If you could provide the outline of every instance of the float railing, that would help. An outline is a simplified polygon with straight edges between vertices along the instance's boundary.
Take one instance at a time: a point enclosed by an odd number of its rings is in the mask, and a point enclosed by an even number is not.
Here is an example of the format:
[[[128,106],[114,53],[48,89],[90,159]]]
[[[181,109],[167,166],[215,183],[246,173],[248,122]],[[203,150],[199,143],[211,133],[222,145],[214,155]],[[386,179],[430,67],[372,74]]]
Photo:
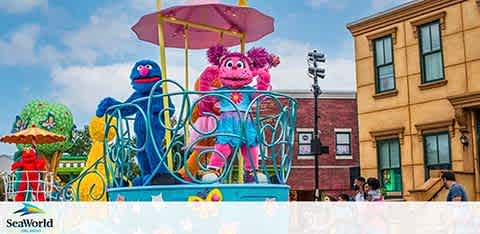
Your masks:
[[[150,185],[155,174],[163,167],[168,168],[167,160],[166,155],[173,155],[173,168],[168,169],[168,173],[173,176],[178,184],[204,184],[198,174],[189,167],[189,159],[194,161],[196,170],[201,171],[207,170],[208,159],[213,154],[220,155],[225,165],[217,181],[208,183],[242,183],[242,159],[254,161],[249,151],[244,157],[240,157],[241,151],[239,146],[233,148],[232,155],[228,157],[215,150],[213,143],[217,137],[228,136],[247,145],[247,131],[255,130],[259,159],[258,171],[266,175],[270,184],[286,184],[292,163],[296,120],[297,103],[295,99],[283,94],[269,91],[241,90],[234,92],[244,96],[249,96],[253,97],[246,110],[240,110],[238,105],[228,96],[231,91],[219,90],[206,92],[192,91],[187,91],[177,82],[170,80],[161,80],[156,83],[148,97],[140,98],[128,103],[119,104],[109,108],[105,117],[105,137],[109,131],[115,131],[116,138],[112,142],[108,142],[108,136],[104,140],[105,151],[103,157],[96,162],[74,181],[81,181],[83,177],[93,174],[103,176],[95,172],[100,164],[104,166],[106,176],[102,177],[106,182],[106,187],[113,188],[130,186],[132,181],[139,173],[134,159],[137,152],[145,150],[146,144],[137,146],[133,123],[135,117],[122,115],[122,110],[133,107],[137,109],[137,118],[143,118],[145,125],[146,138],[144,142],[148,140],[153,144],[155,155],[161,163],[153,170],[152,176],[142,185]],[[215,126],[207,131],[197,128],[195,124],[195,118],[199,116],[196,110],[202,102],[213,99],[225,101],[231,105],[233,112],[239,119],[239,132],[222,132],[216,131],[221,117],[217,113],[207,112],[201,114],[213,120]],[[176,103],[175,116],[172,126],[166,126],[163,120],[164,111],[175,112],[171,107],[152,114],[152,103],[161,100],[165,95]],[[171,134],[171,143],[167,146],[162,139],[155,139],[153,132],[154,121]],[[79,195],[75,193],[75,182],[70,182],[63,190],[63,197],[73,200],[77,200]],[[164,82],[176,87],[166,94],[159,93]],[[187,130],[190,134],[195,134],[196,138],[191,142],[184,137]],[[254,171],[255,182],[258,184],[257,171]],[[100,197],[104,194],[97,194],[96,197]],[[141,108],[147,106],[146,111]],[[209,140],[210,144],[205,145]]]
[[[220,155],[225,162],[225,166],[217,182],[232,182],[232,173],[240,154],[239,146],[233,149],[233,155],[228,158],[215,150],[213,145],[205,147],[201,143],[207,140],[222,136],[229,136],[247,144],[246,127],[255,127],[260,155],[260,161],[259,170],[275,183],[285,184],[290,171],[295,130],[297,102],[289,96],[269,91],[235,91],[244,96],[254,96],[246,111],[242,111],[227,95],[231,92],[222,90],[205,92],[187,91],[177,82],[170,80],[163,80],[156,83],[148,97],[141,98],[129,103],[120,104],[112,107],[106,111],[113,114],[106,117],[106,133],[114,128],[117,137],[112,145],[105,142],[105,161],[114,164],[109,172],[112,176],[107,185],[113,187],[120,187],[125,186],[125,178],[132,178],[132,156],[137,152],[145,149],[145,145],[136,147],[132,131],[132,117],[122,116],[122,109],[134,107],[138,110],[137,115],[141,116],[147,124],[145,128],[146,136],[152,143],[160,163],[154,170],[152,174],[156,174],[161,167],[168,167],[166,157],[170,151],[175,165],[168,171],[179,183],[204,183],[186,166],[190,157],[194,151],[198,151],[195,162],[200,170],[205,171],[207,159],[211,154]],[[223,100],[229,103],[237,116],[241,119],[239,122],[241,131],[234,133],[218,132],[216,127],[205,132],[195,127],[194,110],[204,101],[213,97],[218,101]],[[174,112],[171,108],[166,108],[159,112],[152,114],[152,104],[157,99],[161,100],[165,95],[177,103],[175,113],[176,117],[173,126],[166,126],[163,121],[164,111]],[[162,139],[155,139],[152,127],[153,121],[158,121],[161,127],[170,132],[172,137],[170,145],[165,145]],[[179,91],[166,94],[159,94],[155,91],[160,89],[165,81]],[[186,131],[193,132],[199,136],[192,142],[184,138]],[[215,127],[219,122],[221,117],[209,112],[203,115],[215,120]],[[140,107],[147,102],[147,112]],[[179,172],[183,169],[186,176],[180,176]],[[246,155],[246,160],[252,160],[252,155]],[[152,179],[145,181],[146,186]],[[112,119],[118,119],[113,125]],[[184,128],[191,125],[189,129]]]

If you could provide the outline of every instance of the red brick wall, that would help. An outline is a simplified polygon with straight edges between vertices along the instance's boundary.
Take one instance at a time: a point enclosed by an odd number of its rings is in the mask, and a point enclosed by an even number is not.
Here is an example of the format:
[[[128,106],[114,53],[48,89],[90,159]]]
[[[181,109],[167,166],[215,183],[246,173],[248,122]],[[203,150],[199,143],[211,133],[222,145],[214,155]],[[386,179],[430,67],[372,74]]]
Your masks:
[[[356,103],[356,99],[319,99],[319,121],[320,139],[323,145],[329,147],[329,154],[319,156],[319,171],[320,179],[319,181],[320,189],[328,194],[335,195],[344,192],[349,192],[351,187],[350,180],[349,167],[359,167],[358,127]],[[314,190],[314,160],[305,159],[299,160],[297,158],[298,147],[297,143],[298,137],[296,134],[294,147],[295,157],[293,163],[293,167],[288,182],[293,190]],[[335,128],[345,128],[352,129],[351,135],[352,137],[352,160],[340,160],[336,159],[335,148]],[[313,129],[313,110],[314,104],[313,99],[306,98],[298,99],[297,124],[297,128],[309,128]],[[268,112],[272,109],[272,105],[262,106],[262,110]]]
[[[359,153],[358,140],[358,126],[356,104],[356,100],[346,99],[319,99],[319,120],[320,140],[324,146],[329,146],[329,154],[320,156],[320,165],[350,165],[348,166],[358,165],[359,160],[358,157]],[[335,128],[348,128],[352,129],[352,160],[335,160]],[[297,113],[297,128],[313,128],[313,99],[297,99],[299,106]],[[313,160],[296,160],[297,165],[312,165]],[[297,144],[295,144],[295,152],[297,152]],[[297,142],[298,138],[295,139]]]

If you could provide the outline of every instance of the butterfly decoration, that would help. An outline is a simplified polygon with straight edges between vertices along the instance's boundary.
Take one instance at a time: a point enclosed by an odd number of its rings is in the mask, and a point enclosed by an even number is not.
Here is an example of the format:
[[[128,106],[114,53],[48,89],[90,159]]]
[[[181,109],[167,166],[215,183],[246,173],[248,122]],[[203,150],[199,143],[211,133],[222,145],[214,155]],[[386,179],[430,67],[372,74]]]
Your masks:
[[[197,195],[188,197],[188,201],[191,202],[220,202],[223,200],[223,196],[220,190],[216,188],[214,189],[212,189],[209,193],[208,189],[207,189],[202,192],[197,193]]]
[[[214,205],[217,202],[221,202],[223,199],[223,195],[219,189],[215,188],[210,191],[207,189],[202,192],[197,193],[197,195],[191,196],[188,197],[188,202],[190,202],[193,211],[197,213],[201,218],[206,219],[210,216],[218,216],[219,211],[218,207]]]
[[[50,130],[54,128],[56,124],[55,120],[55,116],[51,113],[48,113],[46,120],[45,119],[42,123],[41,121],[41,126],[47,130]]]
[[[11,133],[15,133],[23,130],[27,128],[28,123],[27,121],[23,121],[20,116],[17,115],[16,118],[15,122],[11,131]]]

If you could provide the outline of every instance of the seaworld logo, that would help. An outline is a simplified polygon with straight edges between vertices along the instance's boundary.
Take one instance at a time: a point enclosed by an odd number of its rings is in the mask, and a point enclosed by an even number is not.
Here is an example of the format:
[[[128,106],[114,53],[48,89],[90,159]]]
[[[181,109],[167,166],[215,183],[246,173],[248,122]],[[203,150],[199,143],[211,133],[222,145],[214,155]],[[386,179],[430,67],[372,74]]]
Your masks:
[[[6,224],[5,227],[13,229],[19,229],[20,232],[25,233],[38,233],[54,227],[54,222],[53,218],[44,218],[40,219],[36,218],[31,218],[11,219],[11,218],[6,220]],[[24,203],[23,205],[24,207],[13,212],[13,214],[20,214],[20,218],[21,217],[34,214],[46,214],[43,210],[35,206],[30,204]]]
[[[23,213],[19,216],[29,215],[30,214],[34,214],[45,213],[44,211],[39,208],[35,206],[30,204],[24,203],[24,207],[23,208],[18,210],[14,212],[14,214],[21,213]]]

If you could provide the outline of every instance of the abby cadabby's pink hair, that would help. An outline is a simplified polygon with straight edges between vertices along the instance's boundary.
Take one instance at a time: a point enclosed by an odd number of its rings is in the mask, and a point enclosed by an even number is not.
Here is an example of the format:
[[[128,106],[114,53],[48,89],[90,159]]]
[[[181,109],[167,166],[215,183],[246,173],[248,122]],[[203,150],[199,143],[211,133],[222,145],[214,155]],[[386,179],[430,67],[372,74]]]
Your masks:
[[[212,65],[220,65],[221,59],[224,56],[228,54],[229,54],[229,52],[224,46],[218,45],[216,46],[211,47],[207,50],[207,54],[208,60]]]
[[[263,67],[268,64],[271,64],[271,55],[267,52],[265,48],[253,48],[248,51],[246,55],[236,52],[229,52],[225,47],[221,45],[210,47],[207,52],[208,61],[213,65],[219,66],[223,60],[229,57],[240,57],[247,61],[252,69],[258,69]]]
[[[265,67],[266,65],[271,63],[271,60],[270,55],[266,50],[265,48],[256,48],[254,47],[247,52],[247,56],[250,58],[251,62],[251,67],[257,69]]]

